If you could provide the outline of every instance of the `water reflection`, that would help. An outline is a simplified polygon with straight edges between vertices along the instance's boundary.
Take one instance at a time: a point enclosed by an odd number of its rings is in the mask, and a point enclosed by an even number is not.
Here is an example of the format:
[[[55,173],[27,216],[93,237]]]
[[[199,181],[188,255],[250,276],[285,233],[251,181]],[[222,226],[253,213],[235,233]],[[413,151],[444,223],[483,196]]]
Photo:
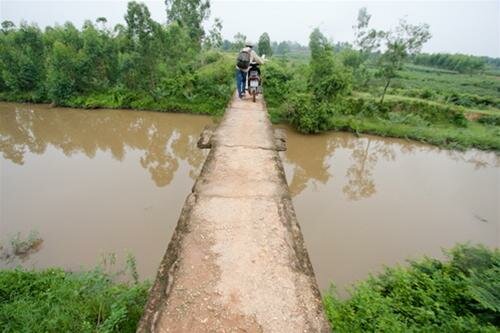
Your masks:
[[[196,148],[196,141],[204,126],[212,124],[210,117],[192,115],[120,110],[94,110],[90,111],[43,106],[0,103],[0,210],[0,242],[4,245],[0,252],[0,268],[19,264],[28,268],[62,267],[71,270],[95,267],[101,254],[112,253],[123,259],[129,251],[135,256],[141,278],[154,278],[159,263],[176,225],[183,204],[202,165],[207,152]],[[44,246],[19,262],[10,262],[2,259],[12,252],[8,245],[16,234],[27,235],[33,230],[38,231]]]
[[[345,133],[330,133],[313,136],[304,136],[285,126],[287,133],[288,149],[282,156],[297,215],[320,288],[324,290],[334,281],[342,295],[346,295],[344,289],[357,280],[366,278],[368,274],[380,271],[384,265],[394,265],[422,255],[441,257],[441,248],[449,248],[458,242],[480,243],[493,247],[500,246],[500,212],[497,205],[500,200],[500,158],[493,153],[471,150],[464,152],[444,150],[431,146],[410,141],[363,135],[359,137]]]
[[[331,155],[334,149],[334,145],[330,145],[325,135],[306,136],[293,132],[289,132],[295,135],[288,135],[287,140],[287,152],[281,155],[294,167],[292,171],[287,170],[287,177],[291,177],[289,181],[289,186],[292,196],[300,194],[307,186],[311,182],[319,182],[324,184],[330,179],[331,175],[325,157]],[[302,141],[307,137],[307,142]],[[286,127],[280,126],[287,129]]]
[[[288,150],[282,155],[290,168],[289,177],[289,186],[293,197],[297,196],[310,185],[315,186],[328,183],[334,175],[332,169],[336,168],[332,161],[340,150],[348,154],[349,166],[345,168],[345,173],[337,175],[345,182],[342,188],[345,197],[350,200],[358,200],[371,197],[377,192],[373,171],[379,161],[395,162],[398,155],[431,154],[441,154],[458,163],[465,163],[473,165],[475,170],[490,167],[500,167],[500,159],[495,154],[476,150],[471,150],[464,152],[449,150],[443,150],[437,147],[406,140],[380,137],[365,135],[358,137],[348,133],[322,134],[313,136],[301,134],[286,126],[278,126],[287,130]]]
[[[24,265],[30,267],[58,266],[76,270],[82,266],[93,267],[101,253],[134,253],[141,276],[152,278],[174,228],[185,198],[204,160],[206,151],[197,150],[195,143],[204,126],[211,122],[208,117],[115,110],[97,110],[89,111],[9,104],[0,104],[0,171],[0,187],[3,193],[0,232],[1,237],[38,230],[44,241],[42,250],[33,254]],[[385,265],[391,265],[419,255],[441,255],[441,247],[449,247],[459,241],[479,242],[498,247],[499,235],[500,160],[495,154],[476,151],[456,152],[408,141],[338,133],[304,136],[287,128],[288,150],[282,155],[297,214],[321,289],[326,289],[331,281],[335,281],[341,288]]]
[[[4,158],[20,165],[25,164],[25,155],[29,153],[43,155],[50,144],[69,157],[80,152],[93,159],[98,151],[108,151],[115,160],[122,161],[129,150],[138,150],[143,152],[140,161],[141,166],[149,172],[154,183],[161,188],[170,183],[179,167],[179,159],[187,161],[191,167],[190,174],[192,178],[196,177],[205,157],[204,153],[197,148],[195,143],[203,127],[209,122],[206,117],[199,117],[187,115],[175,115],[176,123],[169,121],[173,115],[148,112],[133,112],[121,110],[93,110],[89,111],[55,108],[39,105],[35,109],[29,105],[9,104],[2,103],[0,107],[0,149]]]

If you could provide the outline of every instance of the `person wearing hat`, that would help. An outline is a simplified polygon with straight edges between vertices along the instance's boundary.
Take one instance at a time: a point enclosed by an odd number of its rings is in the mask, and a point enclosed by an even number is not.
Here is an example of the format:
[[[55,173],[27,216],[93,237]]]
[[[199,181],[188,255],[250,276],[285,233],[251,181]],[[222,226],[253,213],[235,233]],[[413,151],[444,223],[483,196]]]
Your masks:
[[[244,48],[240,52],[237,59],[236,72],[236,77],[237,89],[239,97],[241,98],[245,95],[247,74],[249,70],[251,63],[263,64],[264,60],[258,56],[256,52],[253,49],[253,42],[247,41]]]

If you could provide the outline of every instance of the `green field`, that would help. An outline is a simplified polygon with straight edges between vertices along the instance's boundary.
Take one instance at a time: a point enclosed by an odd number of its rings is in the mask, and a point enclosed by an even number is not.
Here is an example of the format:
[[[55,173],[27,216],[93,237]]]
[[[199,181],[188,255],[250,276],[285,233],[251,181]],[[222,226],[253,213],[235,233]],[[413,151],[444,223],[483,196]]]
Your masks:
[[[335,98],[318,101],[312,90],[315,83],[311,80],[311,64],[303,57],[297,60],[290,57],[286,59],[273,59],[264,70],[266,82],[266,97],[273,122],[289,122],[302,132],[313,133],[330,130],[338,130],[412,139],[444,147],[456,149],[474,148],[500,151],[500,77],[485,73],[463,74],[457,72],[407,63],[391,82],[383,102],[379,100],[384,87],[384,81],[375,75],[376,69],[374,65],[367,66],[366,72],[369,79],[361,83],[356,82],[355,70],[344,64],[343,70],[351,75],[350,87],[346,92]],[[341,65],[343,56],[341,52],[333,54]]]

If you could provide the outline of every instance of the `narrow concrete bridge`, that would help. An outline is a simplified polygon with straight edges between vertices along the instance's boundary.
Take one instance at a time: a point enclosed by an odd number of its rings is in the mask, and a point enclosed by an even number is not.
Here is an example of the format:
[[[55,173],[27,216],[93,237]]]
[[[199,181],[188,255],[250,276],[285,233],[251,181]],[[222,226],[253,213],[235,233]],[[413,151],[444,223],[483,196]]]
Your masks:
[[[200,175],[186,201],[172,239],[162,262],[137,332],[330,332],[324,315],[320,295],[312,268],[295,215],[282,164],[278,151],[284,149],[284,139],[273,132],[263,100],[259,98],[256,103],[234,97],[222,121],[213,134],[207,129],[202,135],[198,146],[211,149]]]

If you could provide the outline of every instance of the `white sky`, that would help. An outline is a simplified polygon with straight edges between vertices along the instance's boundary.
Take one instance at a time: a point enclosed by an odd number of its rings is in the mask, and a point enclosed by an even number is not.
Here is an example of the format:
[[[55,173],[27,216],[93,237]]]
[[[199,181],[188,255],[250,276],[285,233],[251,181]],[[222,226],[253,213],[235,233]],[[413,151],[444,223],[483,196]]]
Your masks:
[[[313,28],[319,26],[323,33],[336,41],[352,41],[353,35],[352,26],[356,23],[357,12],[360,7],[366,7],[372,16],[371,24],[373,28],[386,29],[395,26],[400,18],[405,17],[411,23],[429,23],[433,37],[424,47],[424,52],[454,52],[500,57],[500,0],[478,1],[453,1],[403,0],[381,1],[369,0],[361,1],[353,0],[307,1],[273,0],[275,1],[211,0],[211,20],[216,17],[222,18],[224,38],[232,40],[236,32],[241,32],[254,41],[265,31],[269,33],[272,40],[294,40],[307,45],[309,35]],[[36,23],[41,27],[71,21],[79,28],[85,19],[94,20],[102,15],[108,19],[109,24],[122,23],[126,8],[126,0],[107,0],[103,1],[83,0],[0,0],[0,21],[11,20],[17,24],[22,20]],[[143,1],[148,5],[154,19],[160,22],[166,22],[165,6],[162,0]]]

